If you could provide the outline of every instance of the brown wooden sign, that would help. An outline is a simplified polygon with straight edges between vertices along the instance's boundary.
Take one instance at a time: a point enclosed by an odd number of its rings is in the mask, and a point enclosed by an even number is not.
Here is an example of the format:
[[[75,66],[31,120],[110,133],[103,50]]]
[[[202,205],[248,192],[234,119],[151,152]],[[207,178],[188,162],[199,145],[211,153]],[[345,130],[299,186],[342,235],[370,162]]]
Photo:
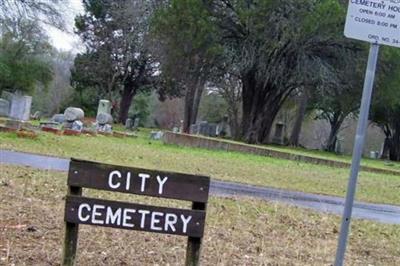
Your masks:
[[[68,193],[66,199],[64,219],[66,223],[62,265],[74,265],[78,239],[79,224],[84,224],[132,230],[187,236],[188,240],[186,259],[186,265],[198,265],[206,215],[206,204],[208,200],[210,181],[209,177],[190,175],[186,174],[111,165],[79,160],[71,159],[68,177]],[[107,200],[82,197],[82,188],[87,188],[126,193],[163,198],[192,201],[192,209],[178,209]]]
[[[168,234],[179,235],[194,237],[202,237],[204,228],[205,218],[205,211],[168,208],[142,205],[123,202],[102,200],[97,199],[73,196],[68,196],[66,200],[65,217],[65,221],[78,224],[87,224],[108,227]]]
[[[208,177],[191,175],[185,174],[159,171],[102,164],[72,159],[69,172],[68,185],[72,186],[89,188],[142,195],[191,201],[198,202],[207,202],[208,198],[210,180]]]

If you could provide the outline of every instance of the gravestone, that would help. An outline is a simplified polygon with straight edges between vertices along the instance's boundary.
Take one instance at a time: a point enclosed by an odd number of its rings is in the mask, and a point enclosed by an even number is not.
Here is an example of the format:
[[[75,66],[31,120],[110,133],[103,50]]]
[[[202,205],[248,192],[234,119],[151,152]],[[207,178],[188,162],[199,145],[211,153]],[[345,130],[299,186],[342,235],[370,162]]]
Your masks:
[[[222,137],[231,137],[230,131],[230,127],[228,121],[228,116],[224,116],[222,120],[217,124],[217,126],[216,130],[217,136]]]
[[[284,141],[284,137],[283,133],[284,133],[285,124],[280,122],[279,122],[275,124],[275,133],[272,141],[273,143],[282,145]]]
[[[133,120],[130,118],[128,118],[125,123],[125,128],[129,130],[131,130],[133,127]]]
[[[96,130],[99,132],[103,133],[107,133],[111,134],[112,132],[112,126],[109,124],[105,124],[103,125],[97,124]]]
[[[113,119],[111,115],[111,102],[107,100],[103,99],[99,101],[99,102],[96,119],[97,124],[96,128],[98,132],[107,133],[112,133],[112,127],[111,125],[113,121]]]
[[[200,121],[199,127],[198,134],[205,135],[207,135],[209,130],[208,127],[208,122],[206,121],[202,121],[201,123]]]
[[[111,116],[111,102],[107,100],[103,100],[105,99],[101,100],[100,99],[98,107],[97,114],[98,116],[101,113],[110,114]]]
[[[335,144],[335,153],[339,154],[343,154],[344,150],[343,148],[344,138],[342,138],[338,136]]]
[[[63,114],[54,114],[50,121],[55,122],[60,124],[64,123],[66,119],[65,120],[65,115]]]
[[[0,117],[7,117],[9,116],[10,108],[10,102],[8,100],[0,98]]]
[[[111,115],[107,113],[98,113],[96,117],[96,122],[97,120],[98,124],[102,125],[107,124],[111,124],[113,121],[113,119]]]
[[[32,98],[31,96],[23,96],[15,94],[12,97],[10,112],[9,117],[20,121],[28,121],[30,117]]]
[[[138,117],[137,116],[134,120],[134,122],[133,129],[136,130],[139,126],[140,122],[140,118]]]
[[[71,128],[73,130],[81,132],[83,129],[83,123],[79,120],[77,120],[73,122]]]
[[[73,107],[68,107],[64,112],[65,120],[69,122],[72,122],[78,120],[83,120],[84,116],[84,112],[82,109]]]
[[[192,124],[190,127],[190,134],[195,135],[199,134],[199,125],[197,124]]]
[[[0,98],[2,98],[10,102],[12,101],[12,98],[14,94],[10,92],[6,91],[3,91]]]
[[[162,131],[151,131],[150,135],[150,139],[153,140],[160,140],[163,136],[164,135]]]
[[[200,135],[212,137],[216,137],[217,129],[217,125],[213,123],[209,123],[206,121],[201,121],[200,123],[196,124],[192,124],[190,128],[190,134]]]
[[[208,132],[206,136],[212,137],[216,137],[217,129],[217,125],[214,123],[209,123],[208,126]]]

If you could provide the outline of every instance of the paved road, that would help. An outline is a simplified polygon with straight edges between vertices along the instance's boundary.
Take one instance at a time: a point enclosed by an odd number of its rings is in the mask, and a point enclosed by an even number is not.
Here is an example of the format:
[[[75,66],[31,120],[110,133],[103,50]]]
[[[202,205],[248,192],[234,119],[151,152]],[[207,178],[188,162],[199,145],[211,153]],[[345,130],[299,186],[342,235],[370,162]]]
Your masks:
[[[272,188],[248,185],[217,180],[212,180],[210,194],[217,196],[227,197],[234,196],[244,196],[258,198],[271,201],[283,202],[296,206],[311,209],[322,212],[337,214],[341,215],[343,210],[344,199],[339,197],[328,196],[298,192]],[[68,171],[70,159],[68,159],[25,153],[4,150],[0,150],[0,163],[27,166],[42,169],[61,171]],[[400,206],[380,204],[375,204],[356,202],[353,211],[354,218],[371,220],[391,224],[400,224]]]

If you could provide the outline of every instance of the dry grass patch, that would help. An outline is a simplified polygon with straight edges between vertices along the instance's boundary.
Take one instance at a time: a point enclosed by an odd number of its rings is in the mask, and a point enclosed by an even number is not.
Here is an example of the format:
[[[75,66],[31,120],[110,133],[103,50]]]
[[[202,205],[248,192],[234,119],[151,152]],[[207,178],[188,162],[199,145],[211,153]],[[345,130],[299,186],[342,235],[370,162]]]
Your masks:
[[[135,167],[181,172],[210,176],[211,178],[257,185],[314,193],[339,196],[344,197],[347,185],[349,170],[292,161],[233,152],[214,151],[165,145],[158,141],[150,141],[146,133],[141,131],[139,138],[119,138],[100,136],[95,137],[89,136],[58,136],[44,132],[35,140],[17,138],[14,133],[0,133],[0,148],[24,151],[66,157],[72,157],[89,160],[93,160],[112,164],[127,165]],[[378,174],[366,172],[360,172],[357,200],[377,203],[400,204],[400,176]]]
[[[338,233],[339,216],[319,214],[307,210],[251,199],[212,198],[209,204],[202,258],[203,265],[296,265],[329,265],[333,261]],[[64,197],[66,193],[66,174],[0,165],[0,264],[11,265],[59,265],[62,250]],[[184,261],[186,238],[180,237],[81,225],[80,232],[78,254],[78,265],[182,265]],[[348,265],[400,265],[400,226],[387,225],[363,221],[354,221],[348,255]],[[84,195],[96,197],[174,207],[187,207],[190,205],[175,201],[153,199],[117,193],[84,191]]]

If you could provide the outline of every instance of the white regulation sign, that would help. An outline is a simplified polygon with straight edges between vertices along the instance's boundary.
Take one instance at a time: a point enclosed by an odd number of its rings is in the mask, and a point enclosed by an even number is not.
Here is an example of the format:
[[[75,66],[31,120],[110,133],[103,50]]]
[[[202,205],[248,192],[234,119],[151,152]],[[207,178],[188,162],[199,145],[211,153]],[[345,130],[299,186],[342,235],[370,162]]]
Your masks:
[[[346,37],[379,44],[400,47],[400,0],[350,0],[349,5],[345,28],[345,35]]]

